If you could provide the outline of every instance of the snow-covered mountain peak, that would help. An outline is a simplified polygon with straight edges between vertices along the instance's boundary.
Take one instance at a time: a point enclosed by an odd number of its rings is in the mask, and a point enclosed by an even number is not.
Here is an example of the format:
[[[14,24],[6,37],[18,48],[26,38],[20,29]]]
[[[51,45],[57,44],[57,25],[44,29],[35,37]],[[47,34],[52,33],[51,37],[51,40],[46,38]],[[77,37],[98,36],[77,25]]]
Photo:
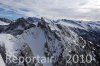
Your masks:
[[[12,21],[8,19],[4,18],[0,18],[0,25],[9,25]]]
[[[46,58],[53,58],[51,63],[43,63],[41,62],[37,65],[42,66],[76,66],[81,66],[80,62],[76,63],[78,64],[74,64],[70,63],[69,65],[64,61],[67,61],[67,59],[66,57],[68,54],[73,55],[75,54],[80,55],[82,54],[86,56],[86,55],[90,54],[93,58],[91,65],[92,64],[97,64],[97,66],[99,66],[100,60],[100,54],[99,56],[100,50],[100,23],[98,22],[86,22],[70,20],[63,19],[61,20],[52,20],[44,18],[35,18],[28,17],[30,18],[20,18],[16,20],[8,25],[4,25],[0,26],[0,52],[2,57],[5,62],[5,53],[8,53],[14,55],[18,57],[20,56],[24,57],[31,56],[38,56],[36,55],[42,56]],[[35,63],[31,63],[29,64],[25,62],[19,65],[18,64],[10,63],[6,63],[7,66],[37,66],[34,64],[37,64],[37,58]],[[86,63],[82,65],[85,66],[87,66],[87,63]],[[16,54],[13,54],[13,52],[16,52]]]
[[[6,18],[0,18],[0,22],[1,21],[8,23],[12,23],[10,22],[14,21]]]

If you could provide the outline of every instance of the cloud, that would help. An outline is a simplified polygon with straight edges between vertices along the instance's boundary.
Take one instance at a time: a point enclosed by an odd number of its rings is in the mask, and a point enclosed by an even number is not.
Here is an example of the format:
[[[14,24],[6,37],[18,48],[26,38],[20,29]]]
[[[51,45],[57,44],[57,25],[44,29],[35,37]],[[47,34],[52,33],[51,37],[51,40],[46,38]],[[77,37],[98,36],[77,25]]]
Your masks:
[[[99,20],[100,18],[100,17],[97,16],[100,16],[100,1],[98,0],[8,0],[10,1],[6,0],[0,0],[0,13],[2,16],[3,12],[4,11],[7,15],[8,16],[13,16],[11,17],[16,16],[21,17],[23,16],[28,17],[32,16],[31,17],[33,16],[40,17],[44,16],[42,17],[55,18],[65,18],[80,19],[92,19]]]

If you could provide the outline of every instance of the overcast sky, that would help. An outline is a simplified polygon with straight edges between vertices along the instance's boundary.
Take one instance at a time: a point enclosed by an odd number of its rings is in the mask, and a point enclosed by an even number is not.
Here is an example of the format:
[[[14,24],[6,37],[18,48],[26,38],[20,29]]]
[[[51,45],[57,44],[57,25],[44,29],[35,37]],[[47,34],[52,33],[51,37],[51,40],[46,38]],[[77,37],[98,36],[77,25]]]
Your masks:
[[[100,0],[0,0],[0,17],[16,18],[24,16],[25,17],[44,17],[56,19],[57,18],[61,18],[76,19],[92,20],[100,20]]]

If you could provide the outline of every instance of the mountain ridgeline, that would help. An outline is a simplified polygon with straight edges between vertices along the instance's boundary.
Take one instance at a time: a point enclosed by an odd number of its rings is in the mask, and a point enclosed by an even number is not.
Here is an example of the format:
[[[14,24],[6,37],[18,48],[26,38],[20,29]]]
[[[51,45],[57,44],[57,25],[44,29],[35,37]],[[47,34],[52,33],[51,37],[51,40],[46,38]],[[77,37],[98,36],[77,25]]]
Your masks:
[[[42,18],[30,17],[28,18],[20,18],[16,20],[9,20],[5,18],[0,18],[0,53],[6,66],[100,66],[100,22],[98,21],[92,22],[94,21],[79,21],[63,19],[55,20],[51,20],[46,18]],[[33,60],[36,62],[32,62],[30,63],[24,62],[20,64],[11,62],[12,63],[7,63],[6,60],[6,54],[13,55],[17,57],[21,56],[25,58],[25,57],[32,56],[34,57],[38,55],[40,56],[44,56],[46,58],[51,58],[52,56],[52,61],[51,63],[47,63],[37,62],[37,59]]]

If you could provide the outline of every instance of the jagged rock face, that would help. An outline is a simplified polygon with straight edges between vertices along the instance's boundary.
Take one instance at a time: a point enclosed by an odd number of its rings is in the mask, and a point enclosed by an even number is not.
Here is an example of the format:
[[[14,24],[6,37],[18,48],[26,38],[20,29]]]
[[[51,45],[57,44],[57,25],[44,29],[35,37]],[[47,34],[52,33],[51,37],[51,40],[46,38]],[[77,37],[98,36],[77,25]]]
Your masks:
[[[52,58],[52,62],[50,63],[42,63],[41,61],[38,63],[36,58],[34,62],[29,63],[29,64],[25,62],[19,65],[18,64],[17,62],[16,64],[10,63],[6,63],[7,66],[88,66],[86,65],[93,66],[100,66],[100,23],[98,22],[84,22],[69,20],[64,19],[60,20],[54,21],[48,19],[40,18],[42,19],[35,18],[31,18],[31,17],[26,19],[24,18],[20,18],[16,20],[12,23],[9,23],[11,24],[5,26],[5,25],[0,26],[0,46],[0,50],[1,56],[2,56],[4,61],[6,60],[5,55],[6,57],[5,53],[7,53],[13,55],[17,57],[21,56],[25,58],[25,57],[29,56],[33,56],[34,57],[38,55],[43,56],[47,58]],[[81,63],[79,62],[85,59],[86,61],[86,56],[90,55],[91,55],[93,59],[91,62],[91,63]],[[75,56],[74,60],[76,61],[77,59],[77,54],[79,57],[78,57],[80,61],[77,61],[75,64],[73,61],[73,56]],[[84,58],[83,58],[79,56],[85,56]],[[90,58],[87,58],[87,60],[90,60]],[[13,53],[14,51],[15,53],[15,54]],[[68,63],[69,62],[71,63]]]
[[[14,21],[4,18],[0,18],[0,21],[5,21],[3,22],[10,23]]]

